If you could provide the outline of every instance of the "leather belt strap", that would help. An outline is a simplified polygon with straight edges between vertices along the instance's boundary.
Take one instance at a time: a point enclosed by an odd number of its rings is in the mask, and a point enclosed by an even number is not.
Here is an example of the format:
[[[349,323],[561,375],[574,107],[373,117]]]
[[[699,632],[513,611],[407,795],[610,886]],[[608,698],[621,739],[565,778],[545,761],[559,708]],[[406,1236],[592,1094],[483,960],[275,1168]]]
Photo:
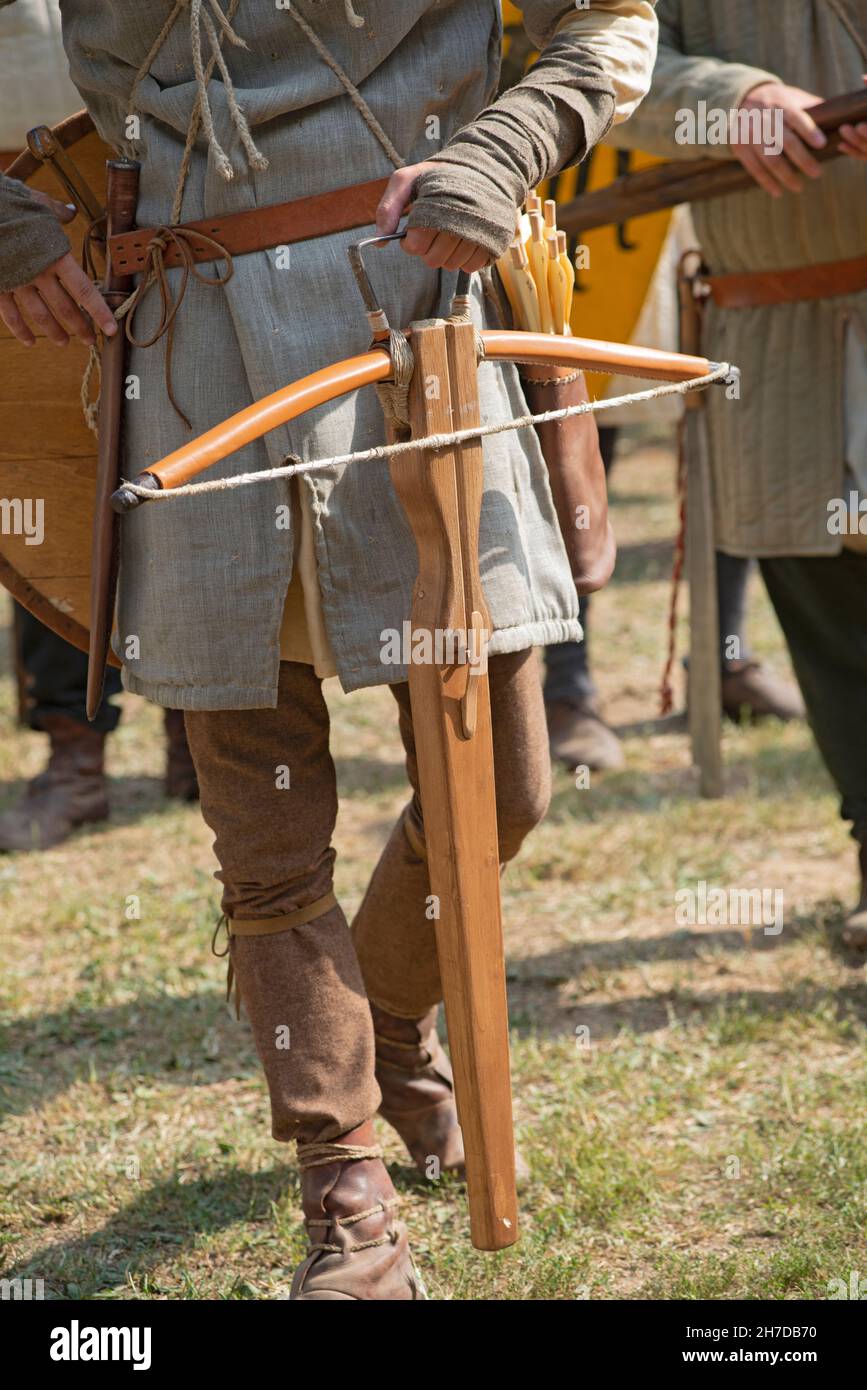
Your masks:
[[[218,216],[180,225],[185,231],[197,234],[191,242],[195,263],[220,260],[224,251],[233,257],[371,225],[375,221],[376,209],[389,180],[383,178],[271,206]],[[145,270],[149,245],[162,229],[155,227],[136,230],[108,238],[108,247],[112,266],[117,274],[129,275]],[[171,244],[164,251],[164,263],[168,268],[182,264],[178,246]],[[220,244],[217,250],[199,238],[205,237]]]
[[[867,256],[857,258],[776,271],[699,277],[707,288],[710,299],[720,308],[735,309],[828,299],[858,293],[867,289]]]
[[[231,950],[232,939],[241,936],[265,936],[279,933],[289,929],[310,923],[338,905],[333,890],[312,903],[277,917],[260,919],[231,919],[222,915],[215,928],[211,945],[212,953],[219,958],[227,957],[227,973],[226,1002],[231,999],[233,984],[235,988],[235,1016],[240,1019],[241,999],[240,983],[236,975]],[[225,951],[218,951],[216,943],[221,927],[225,927],[228,940]]]
[[[230,938],[237,936],[257,936],[275,934],[291,928],[307,924],[337,906],[336,894],[332,891],[311,903],[281,916],[261,919],[246,919],[230,918],[226,919],[227,932]]]

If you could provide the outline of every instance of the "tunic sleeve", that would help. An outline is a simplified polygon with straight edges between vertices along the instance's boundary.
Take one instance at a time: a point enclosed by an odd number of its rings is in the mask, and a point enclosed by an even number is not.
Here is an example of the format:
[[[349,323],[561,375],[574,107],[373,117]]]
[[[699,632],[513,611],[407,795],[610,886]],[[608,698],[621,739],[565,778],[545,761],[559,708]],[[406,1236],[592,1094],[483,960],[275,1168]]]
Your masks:
[[[657,51],[658,25],[652,0],[604,0],[585,11],[573,9],[560,22],[557,32],[576,29],[584,42],[590,43],[603,60],[615,92],[615,126],[626,121],[649,91]]]
[[[617,134],[617,145],[626,148],[638,148],[665,158],[695,158],[698,154],[708,157],[731,158],[731,151],[728,145],[709,145],[700,149],[679,143],[675,137],[678,112],[697,109],[698,101],[707,102],[707,109],[737,109],[750,90],[763,83],[781,80],[775,74],[746,64],[731,62],[709,56],[685,54],[680,19],[680,0],[660,0],[658,11],[660,29],[658,54],[650,89],[637,112]]]
[[[32,198],[24,184],[0,174],[0,292],[5,292],[25,284],[70,250],[69,241],[51,210],[39,204]]]
[[[495,256],[503,254],[514,236],[516,210],[525,200],[529,189],[568,165],[580,162],[609,129],[615,115],[616,93],[610,70],[610,58],[598,43],[593,10],[573,11],[571,4],[538,3],[523,5],[526,28],[534,42],[544,41],[542,54],[523,79],[463,128],[434,159],[436,168],[421,177],[409,225],[434,228],[474,240]],[[640,6],[641,13],[621,17],[624,24],[646,30],[654,21],[650,6]],[[560,22],[571,16],[574,21],[564,27]]]

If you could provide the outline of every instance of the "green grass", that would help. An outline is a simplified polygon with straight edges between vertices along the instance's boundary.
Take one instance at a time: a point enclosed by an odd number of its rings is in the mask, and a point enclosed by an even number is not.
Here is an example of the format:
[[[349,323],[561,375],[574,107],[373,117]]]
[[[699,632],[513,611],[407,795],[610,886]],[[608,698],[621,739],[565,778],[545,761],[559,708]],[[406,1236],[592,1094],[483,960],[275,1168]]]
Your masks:
[[[855,887],[853,855],[828,781],[804,727],[729,728],[725,737],[728,796],[719,804],[698,801],[682,719],[656,720],[655,692],[664,655],[672,465],[665,449],[636,452],[617,466],[615,514],[622,546],[621,577],[593,603],[594,654],[609,717],[626,730],[627,768],[579,790],[558,771],[551,813],[504,880],[517,1125],[533,1179],[521,1199],[522,1241],[498,1257],[471,1250],[463,1188],[419,1179],[385,1126],[381,1134],[431,1296],[444,1299],[826,1299],[831,1280],[867,1272],[867,1149],[865,1127],[867,993],[861,969],[836,946],[836,932]],[[209,834],[195,809],[165,803],[160,790],[161,738],[157,710],[125,698],[125,719],[110,751],[114,820],[45,855],[0,859],[0,905],[4,918],[0,1072],[3,1106],[0,1266],[5,1276],[40,1277],[51,1298],[269,1298],[285,1294],[304,1245],[292,1152],[270,1141],[265,1093],[246,1025],[238,1026],[224,1007],[222,966],[208,952],[217,899]],[[375,690],[347,698],[329,689],[343,802],[337,836],[339,893],[350,914],[406,791],[390,696]],[[783,887],[787,924],[778,938],[737,927],[677,927],[673,894],[699,878],[724,885]],[[11,676],[0,686],[0,767],[8,801],[40,764],[43,741],[13,726]],[[786,663],[768,606],[756,583],[750,612],[754,644],[778,669]]]

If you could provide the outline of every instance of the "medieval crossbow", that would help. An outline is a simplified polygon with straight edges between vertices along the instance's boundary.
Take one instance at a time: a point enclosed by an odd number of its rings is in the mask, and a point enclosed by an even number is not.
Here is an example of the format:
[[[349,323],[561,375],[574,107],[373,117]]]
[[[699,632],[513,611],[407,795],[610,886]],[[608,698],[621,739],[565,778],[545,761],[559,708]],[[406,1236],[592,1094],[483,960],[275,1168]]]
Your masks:
[[[121,512],[178,491],[243,486],[264,478],[379,457],[389,458],[391,478],[416,540],[419,566],[410,619],[414,634],[428,634],[427,650],[442,656],[438,633],[458,633],[466,639],[440,661],[410,665],[409,687],[417,747],[431,891],[440,902],[435,928],[458,1109],[464,1136],[472,1242],[480,1249],[496,1250],[514,1243],[518,1232],[507,1007],[489,691],[485,663],[478,660],[478,644],[491,629],[479,569],[478,541],[483,485],[482,438],[487,434],[600,408],[597,402],[495,425],[482,425],[477,377],[480,360],[630,373],[663,383],[654,393],[690,391],[729,378],[732,368],[703,358],[576,338],[502,330],[478,332],[468,315],[467,279],[461,276],[449,318],[420,321],[399,335],[392,330],[366,275],[361,250],[372,238],[349,251],[374,337],[369,351],[318,371],[264,398],[154,464],[115,492],[112,505]],[[408,437],[353,454],[197,484],[191,479],[273,428],[362,387],[391,382],[401,375],[408,390]],[[434,375],[440,384],[437,399],[430,399],[423,385]]]

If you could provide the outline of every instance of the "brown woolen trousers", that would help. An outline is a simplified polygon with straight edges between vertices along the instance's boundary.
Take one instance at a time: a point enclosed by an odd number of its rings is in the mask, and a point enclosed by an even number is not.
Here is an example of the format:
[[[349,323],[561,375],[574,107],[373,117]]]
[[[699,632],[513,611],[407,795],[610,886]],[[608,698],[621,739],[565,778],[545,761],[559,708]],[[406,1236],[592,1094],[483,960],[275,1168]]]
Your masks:
[[[413,796],[389,836],[351,930],[333,896],[333,834],[337,813],[336,774],[329,747],[329,718],[320,682],[311,666],[283,661],[276,709],[186,712],[186,727],[200,786],[202,812],[215,837],[224,913],[232,922],[231,959],[269,1087],[275,1140],[329,1141],[374,1115],[381,1099],[374,1073],[374,1039],[368,1000],[401,1017],[418,1018],[442,999],[433,922],[425,915],[430,887],[424,852],[424,831],[408,685],[390,686],[399,710],[399,724]],[[490,657],[489,667],[500,856],[504,863],[516,854],[525,836],[544,817],[550,794],[550,768],[543,702],[535,651]]]

